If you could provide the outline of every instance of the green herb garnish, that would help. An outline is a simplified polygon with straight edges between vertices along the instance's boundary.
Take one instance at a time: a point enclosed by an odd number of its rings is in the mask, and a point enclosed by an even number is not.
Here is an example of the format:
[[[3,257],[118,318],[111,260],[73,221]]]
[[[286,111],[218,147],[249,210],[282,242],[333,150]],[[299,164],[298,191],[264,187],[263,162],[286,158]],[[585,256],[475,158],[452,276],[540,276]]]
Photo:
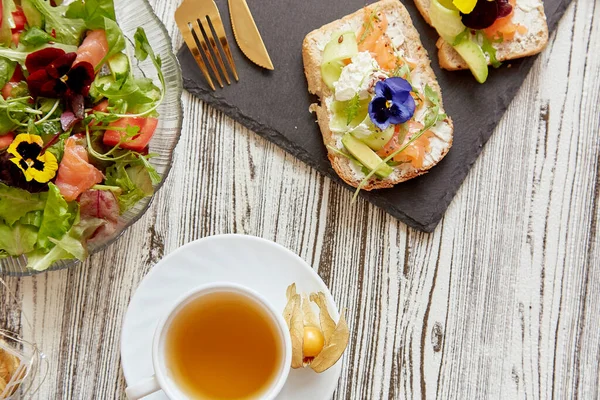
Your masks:
[[[496,50],[493,45],[493,41],[488,38],[482,31],[478,31],[478,38],[480,38],[482,44],[481,45],[483,52],[489,56],[490,62],[493,67],[496,68],[500,67],[503,64],[497,60],[496,54]]]
[[[358,114],[361,105],[360,104],[360,99],[358,93],[356,93],[351,100],[350,99],[346,108],[345,107],[346,120],[347,118],[346,124],[349,125],[354,119]]]

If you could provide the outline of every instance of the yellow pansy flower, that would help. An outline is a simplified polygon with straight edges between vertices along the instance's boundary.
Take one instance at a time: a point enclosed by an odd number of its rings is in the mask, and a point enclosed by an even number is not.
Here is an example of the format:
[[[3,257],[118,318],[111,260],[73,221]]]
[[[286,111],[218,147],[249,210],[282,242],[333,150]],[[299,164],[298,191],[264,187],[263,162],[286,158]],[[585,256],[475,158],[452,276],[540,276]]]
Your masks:
[[[58,169],[58,163],[56,157],[51,153],[47,151],[42,152],[44,143],[41,137],[37,135],[25,134],[18,134],[15,138],[7,150],[7,152],[15,157],[10,160],[22,170],[27,181],[34,180],[41,183],[49,182],[55,176]]]
[[[477,0],[453,0],[453,2],[454,6],[464,14],[468,14],[472,12],[475,7],[477,3]]]

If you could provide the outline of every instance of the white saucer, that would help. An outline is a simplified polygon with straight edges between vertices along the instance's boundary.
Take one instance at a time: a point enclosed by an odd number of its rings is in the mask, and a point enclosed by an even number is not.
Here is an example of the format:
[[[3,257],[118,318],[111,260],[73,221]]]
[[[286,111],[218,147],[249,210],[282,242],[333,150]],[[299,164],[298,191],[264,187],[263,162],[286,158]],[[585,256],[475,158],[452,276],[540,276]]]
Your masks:
[[[329,290],[315,271],[297,255],[277,244],[264,239],[241,235],[220,235],[205,238],[190,243],[176,250],[157,263],[143,280],[132,298],[124,320],[121,341],[121,361],[127,384],[134,384],[153,375],[151,352],[154,331],[160,319],[182,294],[197,286],[218,281],[229,281],[247,286],[262,294],[277,309],[283,312],[286,302],[285,289],[294,281],[299,292],[324,292],[328,300],[329,310],[335,321],[340,317]],[[329,400],[335,391],[341,372],[341,361],[323,373],[317,374],[309,369],[292,370],[284,387],[277,399],[292,400],[296,399]],[[150,400],[169,400],[164,393],[158,392],[146,398]]]

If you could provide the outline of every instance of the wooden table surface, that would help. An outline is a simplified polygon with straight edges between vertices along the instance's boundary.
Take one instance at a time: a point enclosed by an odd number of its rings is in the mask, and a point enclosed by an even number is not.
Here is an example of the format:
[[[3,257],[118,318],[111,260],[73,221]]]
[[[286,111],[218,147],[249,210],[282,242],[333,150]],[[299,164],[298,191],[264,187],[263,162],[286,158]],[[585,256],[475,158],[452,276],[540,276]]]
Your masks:
[[[37,342],[49,358],[49,373],[35,399],[123,399],[125,383],[120,366],[119,343],[122,322],[129,301],[140,281],[161,257],[189,241],[209,235],[233,232],[256,235],[276,241],[294,251],[315,268],[330,288],[339,305],[348,308],[351,339],[335,399],[459,398],[466,399],[599,398],[600,328],[600,2],[593,0],[574,0],[450,207],[437,229],[431,235],[415,231],[362,200],[351,205],[351,192],[324,177],[270,143],[185,93],[183,98],[185,114],[184,128],[171,174],[146,215],[117,242],[77,268],[23,279],[5,278],[10,290],[0,289],[0,323]],[[179,1],[150,0],[156,12],[165,23],[177,49],[183,42],[172,17]],[[23,314],[11,300],[9,292],[19,299]],[[30,319],[34,329],[28,329],[23,317]]]

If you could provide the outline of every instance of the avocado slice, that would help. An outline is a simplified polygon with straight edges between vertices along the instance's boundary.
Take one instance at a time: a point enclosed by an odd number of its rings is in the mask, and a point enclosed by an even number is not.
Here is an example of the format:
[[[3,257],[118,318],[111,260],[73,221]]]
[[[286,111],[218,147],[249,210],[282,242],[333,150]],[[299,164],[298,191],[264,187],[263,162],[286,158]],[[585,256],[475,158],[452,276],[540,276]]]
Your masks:
[[[354,157],[367,168],[372,171],[382,163],[382,159],[368,146],[349,133],[342,136],[342,142],[345,147],[350,153]],[[384,164],[376,170],[375,174],[381,178],[385,178],[391,174],[393,170],[389,165]]]
[[[369,136],[359,139],[363,142],[369,146],[372,150],[378,151],[382,149],[390,140],[394,136],[395,126],[392,125],[386,129],[382,131],[378,130],[374,132]]]
[[[479,45],[467,38],[452,47],[462,56],[474,76],[479,83],[484,83],[488,76],[488,63],[482,49]]]
[[[113,77],[115,81],[119,81],[123,79],[128,75],[129,71],[129,61],[127,56],[123,53],[118,53],[111,57],[108,61],[109,67],[112,73]]]

